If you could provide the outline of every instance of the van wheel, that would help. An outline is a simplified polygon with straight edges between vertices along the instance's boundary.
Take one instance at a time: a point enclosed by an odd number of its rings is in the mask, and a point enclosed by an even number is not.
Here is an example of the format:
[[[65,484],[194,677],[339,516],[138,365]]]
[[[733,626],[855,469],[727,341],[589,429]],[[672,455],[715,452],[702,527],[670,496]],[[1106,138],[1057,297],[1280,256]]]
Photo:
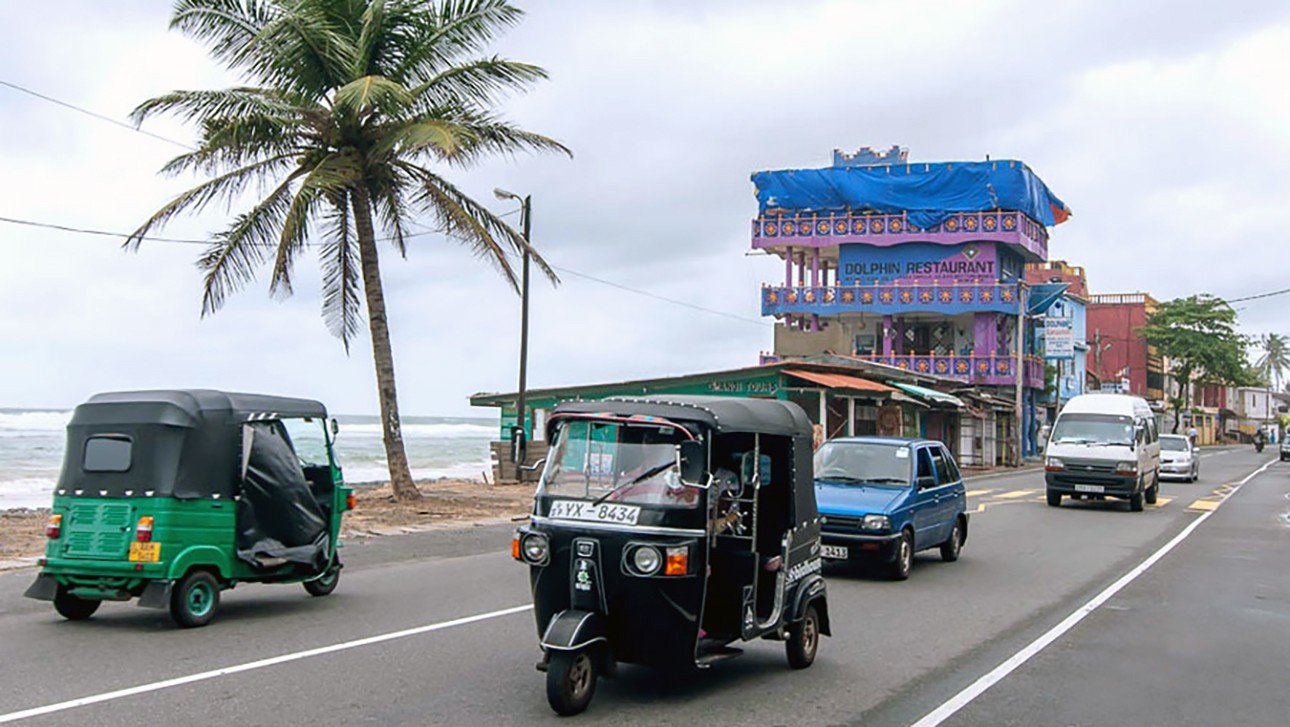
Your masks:
[[[546,688],[548,701],[553,710],[564,717],[579,714],[586,709],[595,693],[597,679],[596,662],[586,650],[576,652],[552,651],[546,674]]]
[[[1140,491],[1131,495],[1129,499],[1130,510],[1133,512],[1142,512],[1144,509],[1144,493]]]
[[[912,568],[914,545],[912,533],[908,530],[903,530],[899,539],[895,543],[896,552],[893,560],[888,566],[888,577],[892,580],[902,581],[908,579]]]
[[[89,619],[101,604],[101,600],[85,599],[69,594],[63,586],[59,586],[56,592],[54,600],[54,606],[57,613],[68,620],[79,621]]]
[[[1154,481],[1150,489],[1146,490],[1145,495],[1145,503],[1155,505],[1157,502],[1160,484],[1158,475]]]
[[[814,605],[808,605],[803,618],[800,622],[789,627],[788,637],[785,643],[787,659],[791,668],[796,669],[803,669],[812,665],[818,650],[819,638],[819,621],[817,612]]]
[[[1048,506],[1053,507],[1058,507],[1061,505],[1062,497],[1061,493],[1050,489],[1046,491],[1047,501]]]
[[[958,561],[963,541],[962,532],[962,523],[960,519],[956,520],[949,538],[940,546],[940,553],[943,561],[948,562]]]
[[[303,581],[303,587],[311,596],[318,597],[329,595],[334,591],[338,584],[340,572],[340,566],[332,564],[323,575],[312,580]]]
[[[170,614],[174,622],[182,628],[200,627],[209,623],[214,617],[218,609],[220,588],[217,580],[210,572],[195,569],[177,583],[171,593]]]

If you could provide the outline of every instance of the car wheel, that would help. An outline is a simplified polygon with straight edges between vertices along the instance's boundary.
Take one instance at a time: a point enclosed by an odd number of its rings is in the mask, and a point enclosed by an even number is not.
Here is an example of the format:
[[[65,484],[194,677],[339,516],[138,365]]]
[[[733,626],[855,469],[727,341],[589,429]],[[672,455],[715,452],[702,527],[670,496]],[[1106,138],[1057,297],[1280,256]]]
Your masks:
[[[957,518],[949,537],[940,547],[940,553],[943,561],[948,562],[958,561],[963,541],[962,530],[962,521]]]
[[[597,677],[595,660],[584,650],[575,652],[556,651],[552,652],[546,674],[546,688],[548,701],[553,710],[564,717],[579,714],[586,709],[595,693]]]
[[[908,530],[904,530],[895,545],[896,551],[894,559],[888,566],[888,575],[890,579],[900,581],[907,580],[911,572],[914,548],[913,534]]]
[[[69,620],[77,621],[89,619],[101,604],[101,600],[85,599],[69,594],[63,586],[59,586],[55,594],[54,607],[58,614]]]
[[[329,595],[334,591],[338,584],[340,572],[340,568],[338,564],[334,564],[329,567],[325,573],[317,578],[303,582],[303,587],[311,596],[318,597]]]
[[[1062,497],[1061,493],[1050,489],[1046,491],[1047,501],[1048,506],[1053,507],[1058,507],[1061,505]]]
[[[220,588],[217,579],[209,572],[195,569],[177,583],[171,593],[170,614],[175,623],[182,628],[190,628],[204,626],[213,619],[218,609]]]
[[[788,637],[785,643],[787,659],[792,669],[803,669],[812,665],[818,649],[819,639],[819,621],[817,612],[814,605],[809,605],[801,621],[789,627]]]

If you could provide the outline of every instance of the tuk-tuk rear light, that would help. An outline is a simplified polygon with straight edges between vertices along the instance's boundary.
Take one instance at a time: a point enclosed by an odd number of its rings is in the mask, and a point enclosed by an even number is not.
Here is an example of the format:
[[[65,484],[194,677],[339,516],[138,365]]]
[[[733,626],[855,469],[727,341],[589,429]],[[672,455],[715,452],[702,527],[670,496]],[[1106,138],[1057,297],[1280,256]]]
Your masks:
[[[47,538],[52,539],[60,538],[61,530],[62,514],[52,514],[47,520],[45,528],[45,534]]]
[[[346,495],[346,511],[352,511],[356,509],[356,494],[352,491]]]
[[[683,576],[689,574],[688,555],[688,546],[666,547],[666,556],[664,570],[664,576]]]
[[[150,542],[152,538],[154,521],[154,517],[150,516],[143,516],[138,521],[136,527],[136,541],[143,543]]]

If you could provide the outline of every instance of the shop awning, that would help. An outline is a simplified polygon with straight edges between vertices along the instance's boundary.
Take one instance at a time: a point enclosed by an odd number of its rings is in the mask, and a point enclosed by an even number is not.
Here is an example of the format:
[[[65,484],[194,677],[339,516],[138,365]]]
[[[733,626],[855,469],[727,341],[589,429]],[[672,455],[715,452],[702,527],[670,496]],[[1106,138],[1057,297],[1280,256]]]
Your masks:
[[[890,394],[897,391],[893,387],[877,382],[848,375],[825,373],[801,370],[785,370],[784,374],[833,389],[844,389],[869,392],[876,394]]]
[[[945,404],[960,408],[965,407],[964,401],[955,396],[931,389],[915,385],[897,382],[892,382],[894,386],[903,391],[916,397],[932,403]]]
[[[1026,314],[1034,316],[1043,314],[1064,294],[1071,284],[1067,282],[1060,282],[1056,283],[1049,283],[1037,284],[1030,286],[1030,294]]]

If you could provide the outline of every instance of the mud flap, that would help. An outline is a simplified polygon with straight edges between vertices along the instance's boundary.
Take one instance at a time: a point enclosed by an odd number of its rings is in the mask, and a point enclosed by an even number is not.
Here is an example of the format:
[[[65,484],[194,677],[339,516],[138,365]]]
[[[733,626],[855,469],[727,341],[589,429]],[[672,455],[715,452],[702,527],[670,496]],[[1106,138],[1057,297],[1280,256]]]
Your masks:
[[[167,580],[150,581],[142,592],[138,600],[138,607],[164,609],[169,608],[172,582]]]
[[[602,617],[598,613],[576,609],[568,609],[555,615],[551,620],[541,640],[541,647],[546,654],[543,664],[548,660],[551,651],[578,651],[587,650],[597,661],[601,674],[611,678],[617,674],[617,664],[609,647],[606,628]]]
[[[44,601],[53,601],[56,595],[58,587],[58,582],[52,575],[44,574],[39,574],[36,579],[23,594],[24,597]]]

